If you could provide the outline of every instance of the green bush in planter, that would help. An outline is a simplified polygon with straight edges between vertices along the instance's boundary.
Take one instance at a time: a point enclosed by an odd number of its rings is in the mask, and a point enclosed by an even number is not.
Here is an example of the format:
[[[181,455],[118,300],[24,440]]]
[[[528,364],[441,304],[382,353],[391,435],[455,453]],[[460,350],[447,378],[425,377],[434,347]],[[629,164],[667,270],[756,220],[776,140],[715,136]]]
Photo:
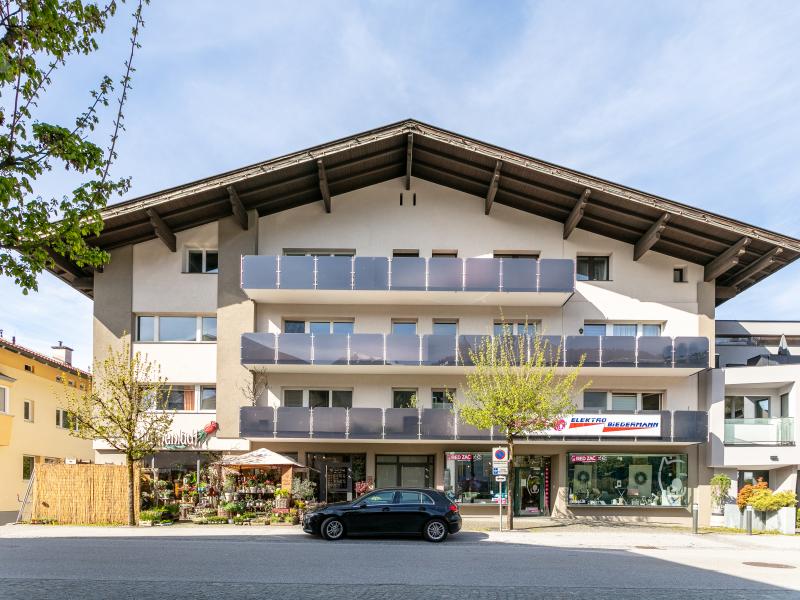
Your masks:
[[[214,516],[210,516],[205,518],[206,523],[209,524],[225,524],[227,523],[227,519],[226,517]]]
[[[165,513],[162,509],[153,509],[141,511],[139,517],[140,521],[144,521],[157,522],[161,521]]]
[[[767,488],[765,489],[757,489],[753,491],[748,500],[748,505],[752,506],[754,510],[766,512],[776,511],[785,507],[794,507],[797,503],[797,498],[795,492],[789,491],[784,491],[774,492]]]
[[[222,505],[222,508],[231,515],[236,515],[241,513],[245,511],[245,506],[243,503],[235,502],[227,502]]]

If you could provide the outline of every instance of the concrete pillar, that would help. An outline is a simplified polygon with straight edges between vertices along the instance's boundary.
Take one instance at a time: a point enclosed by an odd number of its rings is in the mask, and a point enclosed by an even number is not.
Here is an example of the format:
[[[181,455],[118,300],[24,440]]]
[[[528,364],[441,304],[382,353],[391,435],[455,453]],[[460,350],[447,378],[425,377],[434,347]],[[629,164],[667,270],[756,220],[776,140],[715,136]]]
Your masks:
[[[567,507],[568,497],[568,473],[567,452],[562,452],[551,458],[551,493],[554,500],[552,512],[552,517],[569,517],[569,512]]]
[[[106,356],[109,346],[117,350],[124,342],[131,342],[134,329],[134,321],[132,308],[133,288],[132,274],[133,268],[133,246],[129,245],[110,251],[111,261],[104,267],[103,272],[97,272],[94,277],[93,330],[93,352],[95,361],[101,360]]]
[[[239,438],[239,409],[248,402],[240,387],[251,378],[251,373],[240,364],[241,333],[255,331],[255,303],[247,298],[241,288],[240,280],[242,255],[257,253],[258,219],[254,212],[249,215],[250,224],[248,230],[243,230],[235,216],[218,220],[219,272],[217,276],[218,285],[217,334],[217,419],[220,425],[218,438]]]

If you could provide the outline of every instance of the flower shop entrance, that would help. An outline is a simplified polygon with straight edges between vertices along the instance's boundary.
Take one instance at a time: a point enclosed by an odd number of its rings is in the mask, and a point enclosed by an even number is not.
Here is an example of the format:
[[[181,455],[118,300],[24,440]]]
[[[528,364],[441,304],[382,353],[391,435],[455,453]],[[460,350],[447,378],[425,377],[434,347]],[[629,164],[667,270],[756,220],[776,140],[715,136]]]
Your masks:
[[[366,454],[314,453],[308,453],[306,463],[312,469],[309,474],[310,479],[318,484],[319,496],[320,501],[329,503],[343,501],[352,501],[355,497],[354,482],[365,480],[366,466]]]

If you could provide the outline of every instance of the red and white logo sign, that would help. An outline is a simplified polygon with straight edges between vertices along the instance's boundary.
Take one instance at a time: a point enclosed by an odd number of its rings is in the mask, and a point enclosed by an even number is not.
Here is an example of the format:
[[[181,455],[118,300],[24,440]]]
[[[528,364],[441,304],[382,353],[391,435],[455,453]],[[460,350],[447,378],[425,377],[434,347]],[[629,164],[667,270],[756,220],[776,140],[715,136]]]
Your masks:
[[[631,414],[597,415],[574,414],[568,415],[556,422],[551,429],[533,433],[531,435],[576,437],[581,436],[618,437],[659,437],[661,433],[661,414],[649,415]]]

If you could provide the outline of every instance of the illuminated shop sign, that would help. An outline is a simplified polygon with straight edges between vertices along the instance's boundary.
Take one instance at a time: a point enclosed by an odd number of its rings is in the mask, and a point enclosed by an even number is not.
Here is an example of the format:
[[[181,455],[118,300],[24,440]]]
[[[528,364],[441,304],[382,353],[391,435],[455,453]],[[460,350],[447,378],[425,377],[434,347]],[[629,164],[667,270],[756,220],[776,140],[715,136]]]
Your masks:
[[[553,428],[540,432],[530,434],[537,435],[573,437],[597,436],[604,437],[659,437],[661,432],[661,415],[618,414],[614,415],[568,415],[556,422]]]

